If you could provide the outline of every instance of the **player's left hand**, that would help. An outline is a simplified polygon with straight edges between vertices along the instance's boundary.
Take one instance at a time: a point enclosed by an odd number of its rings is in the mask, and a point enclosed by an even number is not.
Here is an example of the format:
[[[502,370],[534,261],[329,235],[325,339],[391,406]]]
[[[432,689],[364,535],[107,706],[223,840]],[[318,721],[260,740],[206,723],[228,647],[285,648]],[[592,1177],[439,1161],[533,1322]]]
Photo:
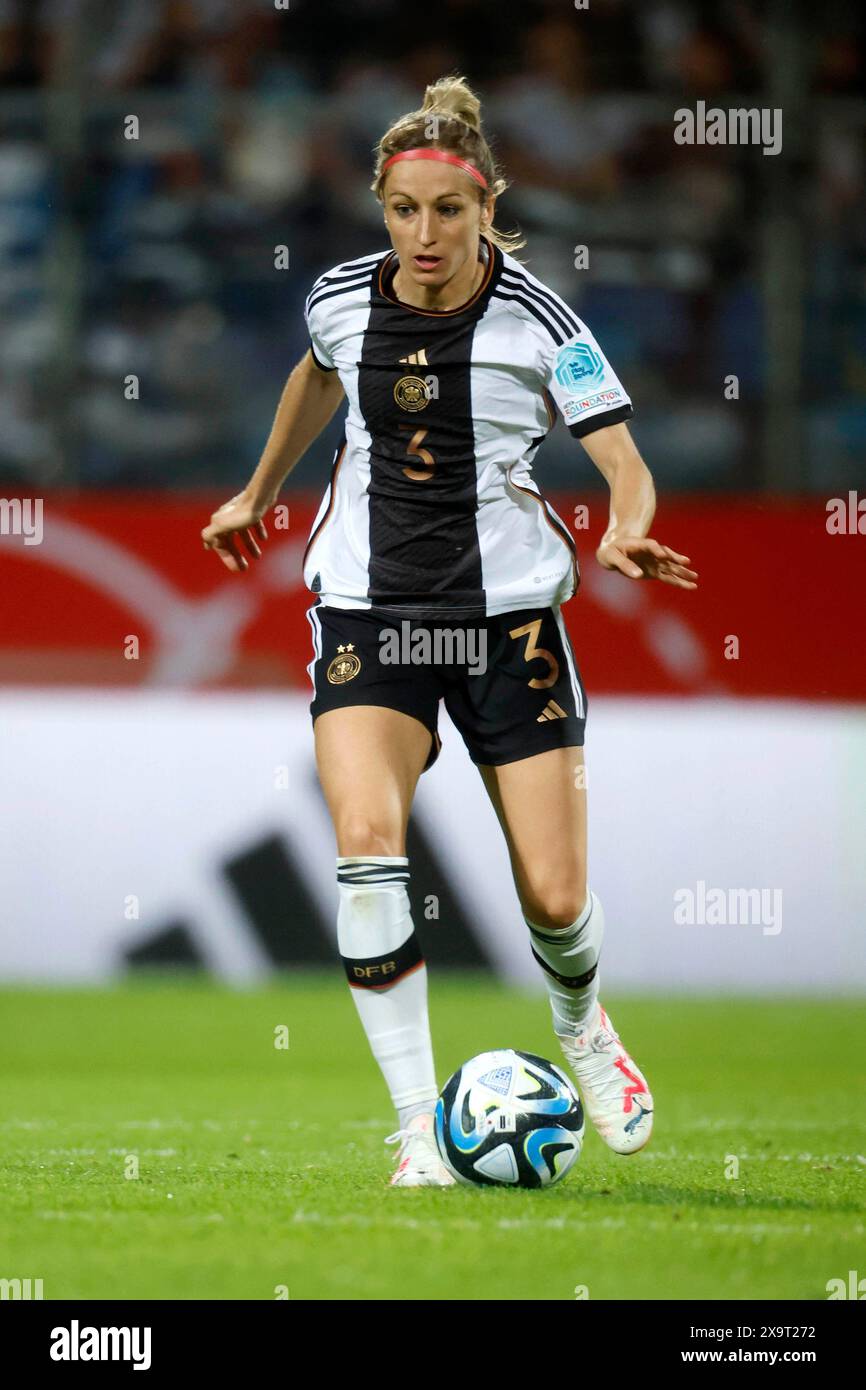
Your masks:
[[[262,552],[257,540],[266,541],[268,534],[262,517],[267,509],[264,505],[254,505],[244,492],[227,501],[212,515],[210,524],[200,532],[204,548],[213,550],[233,573],[247,572],[250,562],[241,552],[237,543],[239,539],[253,558],[261,558]]]
[[[622,537],[614,541],[602,542],[596,553],[597,560],[605,569],[618,570],[629,577],[637,579],[652,578],[686,589],[696,589],[698,576],[697,572],[687,567],[690,563],[690,557],[679,554],[650,537]]]

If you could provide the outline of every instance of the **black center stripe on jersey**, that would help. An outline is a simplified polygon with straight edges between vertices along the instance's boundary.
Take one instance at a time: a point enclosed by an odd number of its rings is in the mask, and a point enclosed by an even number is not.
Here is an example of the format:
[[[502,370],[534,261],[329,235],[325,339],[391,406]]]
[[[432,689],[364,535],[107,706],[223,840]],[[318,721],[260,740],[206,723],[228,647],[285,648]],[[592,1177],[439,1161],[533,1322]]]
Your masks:
[[[396,270],[396,259],[388,256],[373,284],[369,318],[363,339],[358,382],[360,410],[371,439],[369,496],[370,558],[368,597],[373,605],[420,618],[434,618],[446,608],[466,619],[484,618],[486,606],[476,520],[478,501],[471,386],[472,343],[475,327],[483,315],[502,270],[502,253],[488,242],[489,267],[478,293],[465,305],[454,311],[425,311],[397,303],[390,292],[388,271]],[[402,378],[435,377],[435,388],[421,409],[406,410],[394,392]],[[426,360],[422,367],[405,361],[420,354],[423,347]]]

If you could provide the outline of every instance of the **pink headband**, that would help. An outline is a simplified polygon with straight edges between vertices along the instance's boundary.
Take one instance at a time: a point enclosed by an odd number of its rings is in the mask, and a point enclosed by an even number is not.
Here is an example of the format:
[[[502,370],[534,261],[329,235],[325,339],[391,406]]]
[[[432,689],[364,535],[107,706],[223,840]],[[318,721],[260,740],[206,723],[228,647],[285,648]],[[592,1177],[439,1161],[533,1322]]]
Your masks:
[[[396,153],[384,162],[382,174],[395,162],[403,160],[430,159],[455,165],[466,173],[486,191],[488,187],[487,182],[478,169],[468,162],[459,157],[438,149],[427,147],[419,147]]]

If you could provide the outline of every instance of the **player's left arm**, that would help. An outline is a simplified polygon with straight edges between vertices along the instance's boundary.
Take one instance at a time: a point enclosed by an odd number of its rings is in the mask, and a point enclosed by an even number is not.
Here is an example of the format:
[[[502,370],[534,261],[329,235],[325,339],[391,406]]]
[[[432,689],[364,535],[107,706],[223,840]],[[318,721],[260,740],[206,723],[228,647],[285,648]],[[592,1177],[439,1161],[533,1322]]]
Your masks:
[[[656,499],[652,475],[639,453],[626,424],[621,422],[599,428],[581,437],[581,443],[610,486],[610,508],[609,523],[596,552],[597,561],[606,569],[618,570],[632,579],[655,578],[684,589],[696,589],[698,573],[689,568],[690,557],[678,553],[648,535],[655,511]]]
[[[655,493],[652,476],[633,442],[626,421],[633,413],[631,399],[591,330],[560,297],[536,281],[536,299],[550,315],[554,310],[559,327],[572,330],[569,339],[532,325],[540,344],[539,368],[545,391],[551,396],[572,436],[579,440],[610,487],[610,521],[595,556],[605,569],[617,570],[631,578],[656,578],[680,588],[696,589],[697,573],[689,568],[690,557],[682,555],[648,535],[655,511]]]

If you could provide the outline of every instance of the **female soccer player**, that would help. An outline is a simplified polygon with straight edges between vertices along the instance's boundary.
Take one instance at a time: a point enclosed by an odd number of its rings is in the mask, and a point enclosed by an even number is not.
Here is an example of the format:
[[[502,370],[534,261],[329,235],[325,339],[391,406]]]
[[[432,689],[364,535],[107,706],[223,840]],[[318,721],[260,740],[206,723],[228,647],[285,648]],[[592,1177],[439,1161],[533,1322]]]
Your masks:
[[[460,77],[428,86],[421,109],[398,120],[378,143],[374,187],[393,249],[340,264],[318,278],[305,304],[311,347],[288,379],[261,461],[246,488],[216,512],[201,536],[232,572],[245,571],[267,537],[264,519],[285,478],[346,397],[345,429],[303,559],[304,584],[320,598],[308,612],[313,638],[311,709],[318,771],[337,839],[338,945],[363,1027],[397,1110],[399,1129],[385,1141],[399,1144],[392,1186],[445,1186],[453,1181],[439,1159],[431,1123],[437,1092],[428,1019],[426,968],[410,914],[405,836],[415,786],[438,755],[437,711],[441,697],[477,766],[506,837],[519,901],[551,999],[553,1025],[589,1115],[605,1142],[619,1154],[637,1152],[650,1138],[653,1105],[649,1087],[597,998],[604,911],[587,883],[585,794],[582,774],[586,697],[560,609],[580,582],[574,543],[531,477],[531,460],[559,411],[611,487],[610,521],[595,556],[605,568],[694,590],[690,560],[647,536],[656,505],[652,478],[627,431],[632,404],[590,331],[566,304],[509,253],[523,243],[493,227],[495,199],[507,187],[481,131],[479,101]],[[441,655],[446,634],[458,661],[392,661],[405,636]]]

